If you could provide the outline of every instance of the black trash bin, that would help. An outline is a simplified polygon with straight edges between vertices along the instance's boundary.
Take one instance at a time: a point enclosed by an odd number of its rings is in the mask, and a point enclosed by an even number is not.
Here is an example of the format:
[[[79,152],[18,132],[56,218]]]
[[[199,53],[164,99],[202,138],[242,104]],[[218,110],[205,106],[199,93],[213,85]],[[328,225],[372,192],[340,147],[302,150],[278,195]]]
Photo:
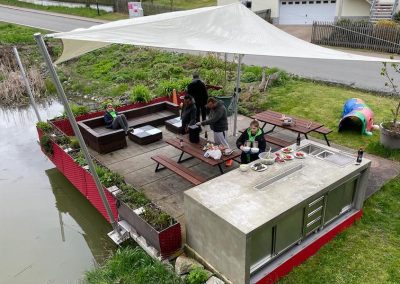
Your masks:
[[[189,137],[189,141],[192,143],[199,143],[200,141],[200,137],[201,127],[196,125],[193,125],[188,127]]]

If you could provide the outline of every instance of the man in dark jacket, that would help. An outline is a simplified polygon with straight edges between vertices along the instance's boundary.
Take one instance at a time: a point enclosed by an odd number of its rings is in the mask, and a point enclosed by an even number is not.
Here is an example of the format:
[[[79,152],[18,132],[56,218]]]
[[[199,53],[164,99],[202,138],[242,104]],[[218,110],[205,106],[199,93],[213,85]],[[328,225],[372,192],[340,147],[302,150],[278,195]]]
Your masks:
[[[226,139],[227,135],[228,125],[227,115],[227,111],[223,103],[219,101],[213,97],[210,97],[207,102],[207,106],[210,110],[209,118],[200,122],[195,123],[198,125],[210,125],[211,130],[213,130],[214,134],[214,142],[217,144],[221,144],[229,148],[230,148],[228,143]]]
[[[197,113],[194,98],[189,95],[185,95],[184,100],[183,109],[181,114],[182,128],[182,133],[185,134],[188,132],[188,127],[196,124],[196,113]]]
[[[119,115],[117,111],[115,111],[115,110],[111,104],[108,104],[104,116],[104,120],[107,128],[116,129],[122,128],[125,132],[125,134],[127,134],[129,129],[128,122],[124,114]]]
[[[258,159],[258,153],[263,152],[265,152],[266,147],[266,143],[263,130],[259,126],[259,121],[254,120],[250,123],[250,127],[245,130],[237,140],[236,144],[239,149],[242,150],[241,159],[241,164],[245,164],[249,163]],[[243,148],[246,144],[247,140],[249,144],[249,147],[259,148],[259,152],[257,153],[245,152]]]
[[[187,86],[187,93],[194,98],[196,105],[197,110],[196,119],[197,122],[200,121],[200,113],[202,117],[202,121],[206,120],[206,106],[208,98],[208,94],[206,86],[200,79],[198,74],[196,73],[194,74],[193,75],[193,79],[191,83]]]

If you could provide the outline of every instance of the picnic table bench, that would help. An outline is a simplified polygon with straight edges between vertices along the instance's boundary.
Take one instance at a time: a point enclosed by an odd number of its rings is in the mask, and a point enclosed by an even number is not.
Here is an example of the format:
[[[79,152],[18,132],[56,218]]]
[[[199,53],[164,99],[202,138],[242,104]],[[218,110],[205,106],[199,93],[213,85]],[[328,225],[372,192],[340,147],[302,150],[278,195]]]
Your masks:
[[[207,180],[196,173],[171,159],[163,155],[157,155],[150,158],[157,162],[157,166],[155,170],[157,172],[162,169],[167,168],[178,175],[195,185],[199,185],[205,182]],[[161,164],[165,168],[159,168]]]

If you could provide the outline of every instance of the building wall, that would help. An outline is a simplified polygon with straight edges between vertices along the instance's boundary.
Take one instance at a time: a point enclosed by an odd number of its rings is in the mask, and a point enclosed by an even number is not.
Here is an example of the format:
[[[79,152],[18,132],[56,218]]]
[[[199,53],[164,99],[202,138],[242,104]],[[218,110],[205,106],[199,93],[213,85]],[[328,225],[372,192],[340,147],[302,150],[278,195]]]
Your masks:
[[[340,13],[339,9],[339,5],[337,5],[337,16],[348,17],[369,17],[370,15],[370,11],[371,5],[365,0],[340,0],[344,2],[342,2],[341,16],[339,13]]]
[[[187,245],[193,249],[210,264],[231,281],[236,284],[247,284],[249,280],[249,272],[246,268],[246,236],[241,232],[221,218],[210,211],[191,197],[185,194],[184,199],[185,220]]]

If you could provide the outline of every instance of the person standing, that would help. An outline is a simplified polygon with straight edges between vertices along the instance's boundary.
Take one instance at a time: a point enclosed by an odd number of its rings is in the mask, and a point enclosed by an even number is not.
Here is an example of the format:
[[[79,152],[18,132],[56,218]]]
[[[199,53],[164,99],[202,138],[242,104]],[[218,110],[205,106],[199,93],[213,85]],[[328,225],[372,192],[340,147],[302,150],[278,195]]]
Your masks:
[[[118,114],[118,112],[114,109],[112,104],[108,104],[106,108],[106,111],[104,115],[104,120],[107,128],[115,129],[119,129],[122,128],[125,132],[125,134],[127,134],[129,129],[128,122],[124,114]]]
[[[187,86],[187,93],[194,98],[197,110],[196,117],[196,121],[199,122],[200,120],[200,115],[201,113],[202,121],[206,120],[206,106],[208,99],[208,92],[206,86],[197,73],[194,73],[192,82]]]
[[[266,147],[266,143],[263,130],[259,127],[259,123],[257,120],[253,120],[250,124],[250,127],[245,130],[237,140],[236,144],[239,149],[242,150],[241,159],[241,164],[245,164],[249,163],[258,159],[258,154],[260,152],[265,152]],[[254,153],[248,152],[244,152],[243,149],[246,143],[246,140],[250,142],[251,147],[260,148],[258,153],[252,154]],[[259,146],[255,146],[256,143]]]
[[[214,142],[219,145],[221,144],[228,148],[230,148],[228,143],[226,139],[227,135],[228,125],[227,115],[227,111],[223,103],[215,98],[210,96],[207,101],[207,106],[210,110],[209,118],[201,122],[197,122],[196,125],[200,125],[204,126],[209,124],[212,131],[213,129],[214,135]]]
[[[188,127],[196,124],[196,118],[197,110],[194,99],[189,95],[185,95],[184,100],[183,109],[181,114],[182,128],[182,134],[186,134],[188,131]]]

